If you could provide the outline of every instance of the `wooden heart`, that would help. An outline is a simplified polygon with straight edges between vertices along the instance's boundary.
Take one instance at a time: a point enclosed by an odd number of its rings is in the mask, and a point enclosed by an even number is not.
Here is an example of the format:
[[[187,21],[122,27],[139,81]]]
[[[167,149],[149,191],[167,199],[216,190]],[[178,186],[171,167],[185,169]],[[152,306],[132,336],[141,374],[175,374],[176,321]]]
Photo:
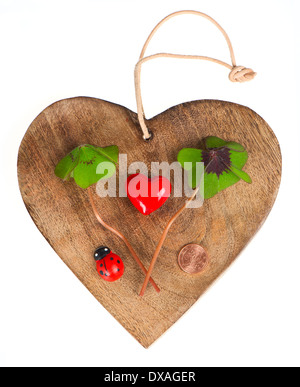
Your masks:
[[[276,198],[281,176],[281,153],[276,137],[266,122],[249,108],[228,102],[206,100],[184,103],[174,107],[147,121],[147,125],[154,135],[150,142],[143,141],[136,114],[124,107],[94,98],[78,97],[57,102],[45,109],[31,124],[24,137],[20,147],[18,161],[18,174],[20,190],[27,209],[38,228],[60,257],[103,306],[145,347],[149,346],[185,313],[209,286],[234,260],[264,222]],[[150,167],[150,161],[175,161],[178,151],[184,147],[197,147],[202,138],[211,135],[241,143],[249,152],[249,159],[244,169],[252,177],[253,183],[249,185],[241,181],[205,202],[202,208],[186,210],[175,222],[168,235],[153,272],[153,278],[162,290],[158,295],[150,284],[143,299],[138,294],[145,276],[130,256],[126,246],[116,237],[103,228],[97,221],[90,206],[86,190],[81,189],[72,182],[64,182],[53,174],[55,165],[65,154],[77,146],[86,143],[101,146],[118,145],[121,153],[128,153],[128,164],[137,161],[143,161]],[[169,219],[183,203],[184,198],[171,198],[157,211],[148,216],[137,213],[128,198],[99,198],[95,197],[103,218],[126,235],[147,268],[164,227]],[[126,268],[123,277],[114,283],[107,283],[100,278],[96,270],[93,255],[94,249],[100,245],[107,245],[123,259]],[[200,243],[208,252],[211,260],[206,271],[202,275],[191,276],[181,271],[177,263],[178,252],[186,243]]]

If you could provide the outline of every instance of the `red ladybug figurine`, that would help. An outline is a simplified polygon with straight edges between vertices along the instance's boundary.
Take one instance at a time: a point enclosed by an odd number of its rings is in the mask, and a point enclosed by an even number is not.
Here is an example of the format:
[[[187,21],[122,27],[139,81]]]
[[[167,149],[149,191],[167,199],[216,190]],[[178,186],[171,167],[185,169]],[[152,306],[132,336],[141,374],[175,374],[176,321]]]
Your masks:
[[[109,248],[105,246],[101,246],[95,251],[94,255],[95,261],[96,259],[97,270],[100,276],[106,281],[112,282],[117,280],[123,275],[124,271],[124,265],[120,257],[112,252]]]

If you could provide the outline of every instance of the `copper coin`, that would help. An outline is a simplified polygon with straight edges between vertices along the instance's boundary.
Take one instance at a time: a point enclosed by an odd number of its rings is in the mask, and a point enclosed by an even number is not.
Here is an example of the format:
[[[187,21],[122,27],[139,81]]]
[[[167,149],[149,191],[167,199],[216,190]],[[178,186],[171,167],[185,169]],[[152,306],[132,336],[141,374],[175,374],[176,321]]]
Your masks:
[[[205,268],[209,262],[209,258],[207,253],[203,247],[197,244],[188,244],[182,248],[179,254],[178,259],[178,264],[182,270],[189,274],[196,274],[202,272]]]

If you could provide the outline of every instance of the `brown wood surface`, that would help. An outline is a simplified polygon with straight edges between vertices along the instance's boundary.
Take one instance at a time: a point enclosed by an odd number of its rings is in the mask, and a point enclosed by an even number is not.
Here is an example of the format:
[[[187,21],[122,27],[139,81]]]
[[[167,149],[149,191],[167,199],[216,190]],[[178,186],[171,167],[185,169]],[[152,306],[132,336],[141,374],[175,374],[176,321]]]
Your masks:
[[[18,167],[19,186],[26,206],[32,218],[41,232],[63,261],[106,309],[145,347],[149,346],[185,313],[212,283],[234,260],[264,222],[276,198],[281,176],[281,153],[276,137],[265,121],[249,108],[232,103],[210,100],[189,102],[173,107],[148,121],[148,126],[155,135],[150,142],[143,142],[136,115],[124,107],[94,98],[78,97],[57,102],[45,109],[31,124],[24,137],[19,150]],[[87,143],[101,146],[118,145],[121,153],[128,153],[128,164],[134,161],[144,161],[149,167],[151,161],[176,161],[177,152],[184,147],[197,147],[202,138],[212,135],[241,143],[249,152],[249,159],[244,169],[254,181],[250,185],[241,181],[205,202],[201,209],[187,209],[175,222],[168,235],[153,272],[153,278],[162,290],[158,295],[149,283],[144,298],[138,296],[145,276],[132,258],[123,242],[102,227],[97,221],[89,203],[87,191],[80,188],[73,181],[64,182],[54,175],[54,167],[62,157],[78,145]],[[169,219],[182,204],[185,199],[172,197],[157,211],[146,217],[141,214],[133,207],[128,198],[99,198],[95,195],[98,209],[104,220],[121,231],[129,239],[145,266],[149,264],[164,227]],[[123,258],[125,265],[125,272],[122,278],[114,283],[108,283],[102,280],[96,272],[93,251],[100,245],[106,245]],[[178,252],[186,243],[201,243],[207,250],[211,259],[208,268],[203,274],[192,276],[181,271],[177,263]]]

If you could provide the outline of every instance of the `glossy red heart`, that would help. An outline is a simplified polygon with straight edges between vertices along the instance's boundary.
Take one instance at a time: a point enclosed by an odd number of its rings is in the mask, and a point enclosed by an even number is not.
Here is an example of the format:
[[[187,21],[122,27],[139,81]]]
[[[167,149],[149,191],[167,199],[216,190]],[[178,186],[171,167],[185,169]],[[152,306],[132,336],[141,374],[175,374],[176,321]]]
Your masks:
[[[170,181],[166,178],[162,176],[157,176],[150,178],[142,174],[134,174],[127,177],[126,187],[127,195],[130,200],[135,207],[144,215],[148,215],[162,206],[166,201],[170,195],[172,187]]]

